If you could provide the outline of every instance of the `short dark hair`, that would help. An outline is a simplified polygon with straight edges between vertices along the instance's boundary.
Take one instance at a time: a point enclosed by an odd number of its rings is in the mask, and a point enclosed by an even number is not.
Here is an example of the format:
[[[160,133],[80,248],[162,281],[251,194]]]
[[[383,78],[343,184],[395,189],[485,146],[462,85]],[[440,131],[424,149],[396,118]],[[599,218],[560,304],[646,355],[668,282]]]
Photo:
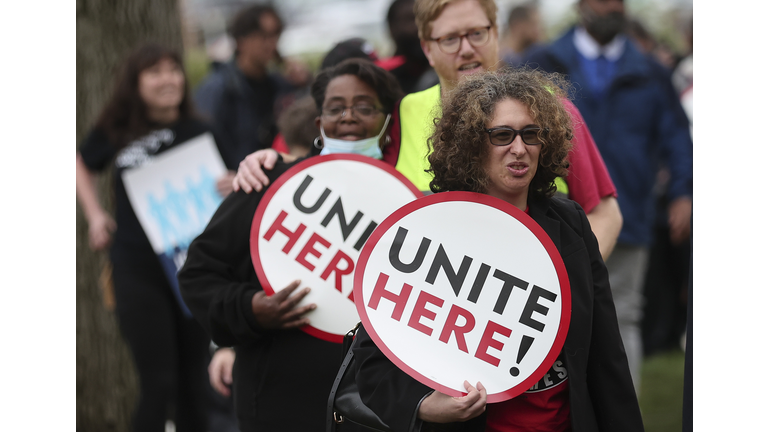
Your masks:
[[[126,146],[132,140],[138,138],[151,131],[154,126],[153,122],[148,118],[146,105],[140,95],[138,87],[141,72],[153,66],[163,59],[167,58],[173,61],[184,71],[184,66],[181,56],[177,51],[166,46],[155,43],[146,43],[133,51],[124,61],[115,81],[115,86],[112,94],[99,115],[95,127],[102,130],[113,144],[119,148]],[[189,86],[185,78],[184,95],[179,107],[180,120],[195,116],[189,93]]]
[[[283,110],[277,121],[277,126],[291,152],[295,147],[311,150],[313,139],[320,133],[315,123],[315,119],[319,114],[312,97],[306,96],[295,101]]]
[[[498,103],[506,99],[516,100],[528,107],[535,124],[541,128],[540,137],[542,141],[537,170],[531,182],[528,195],[532,198],[551,197],[555,192],[554,179],[567,175],[568,162],[567,158],[572,145],[570,141],[573,137],[571,119],[563,103],[568,85],[561,76],[524,68],[515,68],[476,74],[466,77],[447,97],[443,105],[443,113],[429,142],[433,151],[428,157],[430,164],[429,171],[435,175],[429,186],[433,192],[450,191],[468,191],[485,193],[490,180],[484,169],[490,146],[485,124],[493,117]]]
[[[391,3],[387,13],[386,18],[387,24],[391,27],[395,19],[397,9],[402,6],[410,6],[412,9],[416,0],[395,0]]]
[[[402,96],[402,90],[396,78],[389,72],[365,59],[352,58],[343,61],[335,66],[322,70],[315,79],[311,87],[311,94],[315,101],[318,111],[321,111],[325,98],[326,89],[331,80],[337,77],[345,75],[351,75],[355,76],[367,84],[375,91],[382,105],[384,114],[392,114],[395,106]]]
[[[510,12],[508,16],[507,23],[509,27],[519,22],[523,22],[529,20],[533,12],[537,10],[537,5],[531,2],[514,7]]]
[[[279,26],[278,32],[282,32],[283,26],[282,20],[274,8],[269,5],[254,5],[241,10],[233,18],[228,29],[231,36],[236,40],[241,37],[247,36],[253,32],[257,31],[261,31],[261,16],[266,13],[272,14],[277,19]]]
[[[363,38],[351,38],[338,43],[327,53],[322,62],[320,68],[322,70],[336,65],[344,60],[351,58],[358,58],[376,61],[378,57],[373,46]]]

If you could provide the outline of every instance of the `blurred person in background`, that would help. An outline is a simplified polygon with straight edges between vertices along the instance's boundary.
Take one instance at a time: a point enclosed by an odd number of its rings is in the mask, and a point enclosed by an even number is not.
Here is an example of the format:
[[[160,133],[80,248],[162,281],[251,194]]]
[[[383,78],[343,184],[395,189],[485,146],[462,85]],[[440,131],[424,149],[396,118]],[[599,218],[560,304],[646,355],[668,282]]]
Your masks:
[[[659,41],[646,27],[639,18],[627,18],[626,33],[637,45],[640,50],[644,53],[652,56],[657,62],[671,71],[674,69],[680,60],[679,55],[672,50],[667,44]]]
[[[221,141],[222,153],[226,166],[233,170],[245,156],[257,150],[270,147],[277,132],[275,108],[280,104],[279,99],[291,92],[291,86],[282,76],[268,72],[269,63],[278,58],[277,45],[284,25],[273,7],[260,4],[246,7],[236,14],[229,27],[229,32],[235,41],[236,46],[233,60],[214,69],[199,86],[195,94],[195,103],[201,113],[211,122]]]
[[[503,36],[500,41],[500,48],[501,56],[505,63],[514,67],[520,66],[527,52],[533,47],[543,42],[545,37],[540,14],[537,3],[533,2],[529,2],[521,5],[515,6],[510,12],[507,19],[507,28]]]
[[[398,80],[405,94],[421,91],[431,87],[438,83],[438,78],[421,48],[418,30],[415,22],[414,7],[414,0],[394,0],[388,9],[386,19],[390,35],[395,45],[395,52],[391,58],[382,60],[378,64],[391,72]]]
[[[644,290],[646,300],[642,325],[643,347],[645,356],[671,349],[678,349],[685,346],[683,339],[686,329],[690,258],[691,254],[691,245],[689,241],[672,242],[669,224],[666,216],[669,203],[668,188],[670,173],[664,166],[659,172],[655,191],[657,196],[656,219],[654,227],[654,239],[650,255]],[[692,134],[692,54],[688,54],[678,65],[672,76],[673,82],[680,97],[681,103],[690,123],[689,129]],[[688,47],[692,47],[692,20],[683,33]]]
[[[317,115],[314,101],[310,95],[299,99],[283,110],[277,122],[279,134],[273,143],[272,148],[278,152],[297,158],[307,156],[312,147],[314,139],[319,133],[314,121]]]
[[[132,418],[132,430],[139,432],[163,432],[170,409],[176,407],[173,418],[177,432],[206,431],[209,406],[207,367],[209,339],[202,327],[192,318],[185,316],[159,261],[130,203],[122,178],[122,172],[151,162],[153,157],[211,130],[195,117],[188,91],[182,60],[178,53],[162,46],[150,44],[139,48],[127,58],[116,80],[115,90],[100,114],[94,127],[79,147],[76,159],[76,181],[77,197],[88,222],[90,247],[96,251],[109,247],[117,318],[121,332],[130,349],[138,374],[140,390],[139,400]],[[93,177],[94,173],[104,170],[114,164],[114,191],[116,206],[116,221],[102,208]],[[226,196],[231,189],[219,192]],[[222,183],[231,185],[231,180]]]
[[[427,158],[429,151],[427,140],[434,128],[435,119],[440,117],[441,97],[455,87],[463,76],[494,69],[503,64],[498,57],[498,32],[495,24],[497,9],[494,0],[416,0],[414,12],[422,49],[438,75],[440,83],[426,90],[406,95],[393,116],[392,144],[383,149],[383,160],[394,166],[421,190],[428,193],[432,176],[425,171],[429,168]],[[574,123],[574,145],[571,156],[569,174],[557,182],[560,192],[579,203],[585,210],[598,240],[604,259],[610,254],[622,224],[622,217],[615,196],[615,189],[589,132],[577,109],[567,99],[564,103]],[[232,186],[237,190],[259,190],[270,181],[260,167],[271,169],[277,159],[277,152],[263,151],[248,156],[241,164]]]
[[[365,39],[356,37],[341,41],[328,51],[321,62],[320,71],[332,67],[345,60],[351,58],[359,58],[369,60],[375,63],[379,61],[378,55],[373,45]]]
[[[578,0],[579,23],[551,44],[533,52],[527,60],[529,65],[565,74],[582,90],[574,102],[583,115],[616,186],[624,223],[614,252],[606,261],[621,331],[635,387],[639,391],[641,382],[642,350],[641,322],[643,311],[643,285],[653,233],[655,202],[654,188],[659,167],[664,164],[670,172],[667,193],[669,204],[667,217],[672,243],[680,243],[688,240],[692,207],[692,144],[687,120],[672,86],[668,71],[629,42],[625,32],[626,26],[625,6],[623,0]]]
[[[241,432],[265,431],[274,432],[322,431],[325,427],[327,400],[340,363],[340,345],[311,336],[298,328],[310,323],[305,314],[315,308],[315,303],[297,307],[310,288],[297,289],[301,281],[296,281],[273,295],[267,296],[258,280],[250,253],[250,232],[255,212],[264,193],[251,194],[241,192],[230,195],[221,205],[202,234],[190,244],[187,261],[179,273],[179,281],[184,300],[194,315],[212,336],[214,343],[224,347],[233,346],[236,352],[233,374],[233,393]],[[390,142],[392,112],[402,93],[395,78],[385,70],[364,59],[349,59],[319,73],[311,88],[315,107],[315,125],[321,132],[310,154],[352,153],[381,159],[381,147]],[[281,160],[270,173],[272,181],[292,166]],[[345,424],[344,431],[357,430],[350,424]]]

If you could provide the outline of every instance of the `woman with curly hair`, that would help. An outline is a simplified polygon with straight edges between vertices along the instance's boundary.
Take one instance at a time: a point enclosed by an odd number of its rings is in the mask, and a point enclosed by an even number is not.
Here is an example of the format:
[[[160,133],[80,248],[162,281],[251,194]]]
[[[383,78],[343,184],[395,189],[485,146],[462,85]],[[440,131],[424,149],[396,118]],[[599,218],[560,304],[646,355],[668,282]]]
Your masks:
[[[465,382],[467,396],[451,397],[425,386],[397,368],[376,346],[364,329],[359,330],[353,349],[357,364],[356,378],[362,400],[394,431],[416,431],[439,430],[464,431],[643,431],[642,421],[619,331],[606,268],[601,257],[597,242],[583,209],[572,200],[554,198],[554,179],[567,173],[572,127],[570,117],[563,105],[566,85],[561,78],[536,71],[517,69],[473,75],[467,78],[443,100],[443,114],[430,141],[434,152],[428,157],[434,178],[430,185],[432,192],[472,191],[497,197],[526,212],[550,237],[562,256],[570,282],[572,302],[570,327],[562,351],[542,379],[523,394],[503,402],[487,404],[485,387],[480,382],[473,386]]]

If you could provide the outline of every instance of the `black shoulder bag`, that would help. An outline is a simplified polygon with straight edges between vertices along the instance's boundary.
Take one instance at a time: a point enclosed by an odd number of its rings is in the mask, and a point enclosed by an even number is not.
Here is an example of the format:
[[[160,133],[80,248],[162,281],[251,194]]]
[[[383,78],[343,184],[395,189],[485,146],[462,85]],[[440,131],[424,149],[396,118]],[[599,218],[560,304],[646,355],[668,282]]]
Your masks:
[[[340,424],[352,423],[366,430],[385,432],[391,432],[388,426],[369,408],[362,402],[355,379],[355,370],[356,370],[352,348],[355,342],[355,334],[362,323],[359,323],[344,336],[343,349],[345,355],[329,396],[327,405],[326,432],[337,432]]]

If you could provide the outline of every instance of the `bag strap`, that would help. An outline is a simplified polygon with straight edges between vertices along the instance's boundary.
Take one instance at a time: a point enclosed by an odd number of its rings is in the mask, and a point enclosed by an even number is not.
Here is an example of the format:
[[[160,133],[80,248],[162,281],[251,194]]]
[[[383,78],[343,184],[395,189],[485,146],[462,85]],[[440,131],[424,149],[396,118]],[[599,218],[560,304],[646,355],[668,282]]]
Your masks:
[[[362,322],[358,322],[355,327],[344,335],[342,353],[343,357],[341,365],[333,384],[327,403],[326,422],[326,432],[335,432],[338,424],[344,423],[344,418],[336,413],[334,409],[334,404],[339,385],[346,372],[347,368],[352,360],[353,354],[351,347],[355,335]]]

